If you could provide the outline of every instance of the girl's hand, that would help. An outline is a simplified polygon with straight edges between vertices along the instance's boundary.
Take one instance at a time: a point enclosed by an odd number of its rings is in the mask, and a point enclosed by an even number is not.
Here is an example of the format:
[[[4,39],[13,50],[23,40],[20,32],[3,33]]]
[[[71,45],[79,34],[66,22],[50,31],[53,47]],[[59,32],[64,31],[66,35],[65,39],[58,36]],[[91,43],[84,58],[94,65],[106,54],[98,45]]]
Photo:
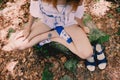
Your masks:
[[[26,40],[30,34],[31,30],[31,28],[30,27],[26,27],[25,29],[24,27],[23,35],[25,38]]]
[[[83,17],[82,19],[80,19],[76,17],[75,18],[75,19],[78,23],[79,26],[81,26],[85,33],[88,33],[86,34],[90,33],[90,29],[84,25],[83,21]]]
[[[83,27],[84,32],[88,34],[89,32],[90,34],[90,29],[87,27]]]

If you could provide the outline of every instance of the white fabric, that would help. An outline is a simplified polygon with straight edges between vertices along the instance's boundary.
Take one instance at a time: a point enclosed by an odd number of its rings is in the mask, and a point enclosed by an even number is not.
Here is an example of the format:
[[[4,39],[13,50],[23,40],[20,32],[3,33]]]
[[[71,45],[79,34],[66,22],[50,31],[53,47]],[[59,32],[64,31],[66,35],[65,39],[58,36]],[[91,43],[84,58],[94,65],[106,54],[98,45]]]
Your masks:
[[[67,41],[69,38],[70,40],[70,36],[66,34],[68,33],[64,32],[66,31],[64,30],[63,29],[60,35],[60,37],[61,37]]]
[[[42,41],[38,44],[41,46],[43,46],[43,45],[51,42],[51,40],[49,39],[47,39]]]
[[[72,7],[68,5],[67,4],[66,8],[64,5],[57,5],[58,12],[52,5],[42,2],[42,5],[46,13],[55,15],[56,16],[60,16],[61,18],[62,19],[57,19],[58,23],[57,25],[59,26],[60,25],[66,27],[64,26],[69,26],[74,24],[78,24],[77,23],[75,19],[75,17],[82,18],[84,13],[84,5],[78,6],[77,10],[75,11],[71,11],[71,9]],[[30,7],[30,13],[33,17],[37,17],[42,19],[40,20],[47,25],[52,28],[54,28],[54,25],[55,19],[48,17],[42,14],[41,9],[40,11],[40,6],[41,0],[35,1],[31,0]],[[64,24],[62,21],[58,21],[61,20],[63,20],[63,15],[61,15],[62,11],[64,8],[65,7],[65,18]]]
[[[42,18],[42,15],[40,14],[39,5],[38,1],[35,1],[31,0],[30,5],[30,14],[34,17]]]

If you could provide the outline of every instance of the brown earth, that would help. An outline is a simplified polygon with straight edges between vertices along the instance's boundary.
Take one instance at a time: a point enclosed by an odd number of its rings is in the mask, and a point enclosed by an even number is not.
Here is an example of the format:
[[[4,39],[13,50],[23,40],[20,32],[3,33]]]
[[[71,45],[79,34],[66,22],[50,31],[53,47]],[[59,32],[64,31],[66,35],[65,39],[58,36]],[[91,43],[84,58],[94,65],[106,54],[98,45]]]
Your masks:
[[[106,15],[101,18],[98,18],[92,15],[93,19],[98,27],[100,29],[110,35],[110,39],[107,43],[106,41],[103,45],[107,48],[105,49],[107,60],[108,58],[108,64],[105,70],[99,70],[96,66],[96,70],[94,72],[90,72],[86,69],[84,64],[84,60],[80,60],[77,65],[77,69],[76,74],[73,73],[64,68],[64,64],[68,58],[66,57],[70,55],[67,55],[67,56],[61,53],[54,55],[56,56],[51,56],[47,58],[45,57],[39,56],[40,53],[37,52],[32,48],[22,51],[19,51],[5,52],[1,50],[0,51],[0,80],[41,80],[42,78],[42,73],[46,63],[52,63],[54,66],[50,68],[50,69],[54,76],[54,79],[52,80],[58,80],[64,75],[68,75],[72,77],[72,78],[76,78],[78,80],[120,80],[120,36],[116,34],[118,30],[118,27],[120,27],[120,13],[117,13],[115,10],[116,7],[112,7],[107,13],[111,14],[114,16],[111,18]],[[13,73],[10,71],[6,69],[8,65],[11,62],[16,62],[15,67],[14,65]],[[4,21],[4,20],[1,15],[0,20],[0,25],[1,25],[5,25],[1,22]],[[21,25],[28,21],[26,19],[26,21],[20,24]],[[27,8],[23,6],[23,10]],[[2,41],[0,44],[2,48]],[[5,7],[5,3],[4,2],[4,6],[1,7]],[[26,5],[28,5],[29,1],[28,2]],[[2,26],[0,28],[1,30],[2,28]],[[27,14],[29,13],[27,12],[26,12]],[[89,1],[88,2],[89,4]]]

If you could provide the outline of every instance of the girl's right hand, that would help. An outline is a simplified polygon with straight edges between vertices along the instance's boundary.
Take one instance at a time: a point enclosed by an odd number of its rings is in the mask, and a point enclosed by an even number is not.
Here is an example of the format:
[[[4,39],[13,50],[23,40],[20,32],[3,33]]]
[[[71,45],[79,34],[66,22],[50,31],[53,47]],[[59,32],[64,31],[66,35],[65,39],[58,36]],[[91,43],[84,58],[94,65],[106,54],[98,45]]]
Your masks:
[[[24,28],[23,35],[25,38],[26,40],[30,34],[31,30],[29,27],[25,27],[27,28]]]

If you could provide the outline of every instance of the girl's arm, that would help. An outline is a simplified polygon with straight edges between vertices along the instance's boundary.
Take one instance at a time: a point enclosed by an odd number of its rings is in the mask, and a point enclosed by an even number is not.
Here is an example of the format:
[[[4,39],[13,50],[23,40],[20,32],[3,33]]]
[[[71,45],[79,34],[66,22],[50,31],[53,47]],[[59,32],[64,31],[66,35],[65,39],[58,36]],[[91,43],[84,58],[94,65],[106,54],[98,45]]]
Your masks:
[[[23,34],[25,38],[26,39],[29,35],[31,31],[31,28],[34,22],[35,19],[36,18],[30,15],[29,18],[28,24],[24,29]]]
[[[89,33],[90,32],[89,28],[85,26],[83,22],[83,18],[80,18],[82,19],[75,17],[77,18],[75,18],[78,23],[78,25],[86,32],[84,33]]]
[[[90,32],[89,28],[84,25],[83,20],[84,10],[85,12],[84,4],[84,0],[80,0],[80,4],[77,9],[75,13],[75,19],[80,27],[86,32],[84,33],[89,33]]]
[[[31,31],[31,28],[34,22],[35,18],[40,17],[41,16],[39,12],[39,1],[37,0],[31,0],[30,5],[30,9],[29,7],[30,11],[30,14],[28,24],[25,28],[24,26],[23,36],[25,37],[25,40],[29,35]]]
[[[32,25],[34,22],[35,18],[34,17],[30,15],[29,18],[28,25],[29,26],[25,27],[31,29]]]
[[[75,18],[78,23],[78,25],[82,27],[82,28],[85,27],[84,23],[83,22],[83,18],[80,19],[80,18],[75,17]]]

